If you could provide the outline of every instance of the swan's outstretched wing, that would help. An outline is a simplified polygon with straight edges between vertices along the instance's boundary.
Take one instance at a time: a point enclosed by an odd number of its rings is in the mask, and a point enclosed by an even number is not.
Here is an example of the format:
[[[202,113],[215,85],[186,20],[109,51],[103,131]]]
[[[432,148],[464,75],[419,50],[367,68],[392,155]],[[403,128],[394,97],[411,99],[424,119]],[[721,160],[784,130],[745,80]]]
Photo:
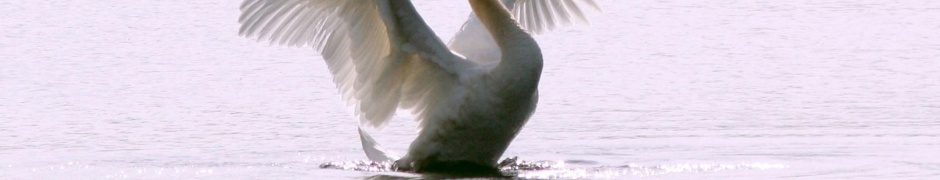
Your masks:
[[[580,23],[587,23],[587,16],[585,12],[590,11],[598,11],[601,9],[591,0],[502,0],[503,4],[512,11],[514,16],[523,28],[531,33],[538,34],[553,30],[557,27]],[[468,19],[464,24],[461,29],[449,43],[449,47],[454,51],[464,56],[470,60],[482,64],[492,62],[499,62],[501,53],[492,37],[482,24],[475,14],[471,13]]]
[[[411,108],[417,115],[445,100],[446,93],[456,82],[456,75],[464,63],[470,63],[456,58],[441,42],[424,42],[403,44],[404,37],[399,37],[402,31],[432,32],[426,27],[397,27],[391,12],[401,12],[389,10],[389,1],[361,0],[245,0],[241,7],[242,14],[238,22],[242,23],[240,34],[279,44],[293,46],[312,46],[321,53],[333,75],[333,79],[344,98],[350,105],[355,104],[357,113],[362,123],[377,127],[384,126],[398,108]],[[415,37],[435,36],[431,34],[414,34]]]

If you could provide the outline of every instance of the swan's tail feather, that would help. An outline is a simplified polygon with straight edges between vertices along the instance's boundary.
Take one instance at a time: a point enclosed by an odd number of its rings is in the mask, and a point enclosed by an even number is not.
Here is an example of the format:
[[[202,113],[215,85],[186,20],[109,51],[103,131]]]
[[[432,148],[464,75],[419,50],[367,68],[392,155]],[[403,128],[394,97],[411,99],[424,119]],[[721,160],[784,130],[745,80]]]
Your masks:
[[[361,140],[363,149],[366,155],[370,161],[377,162],[393,162],[401,157],[386,149],[380,145],[368,134],[359,127],[358,130]]]

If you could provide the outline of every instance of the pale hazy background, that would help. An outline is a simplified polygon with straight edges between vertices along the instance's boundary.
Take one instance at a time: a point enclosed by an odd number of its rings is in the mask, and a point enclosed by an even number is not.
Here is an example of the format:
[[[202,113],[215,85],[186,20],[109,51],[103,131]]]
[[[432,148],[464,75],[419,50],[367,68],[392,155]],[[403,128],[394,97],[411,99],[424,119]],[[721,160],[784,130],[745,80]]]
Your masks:
[[[504,155],[530,161],[552,161],[560,170],[522,174],[527,177],[614,178],[765,179],[769,178],[846,179],[928,179],[940,177],[940,44],[940,1],[835,0],[641,1],[600,0],[604,13],[594,14],[591,27],[574,27],[537,37],[546,59],[540,90],[541,99],[536,114]],[[361,179],[382,173],[320,169],[320,163],[365,160],[355,130],[356,122],[339,97],[323,61],[312,49],[270,46],[237,36],[238,0],[57,1],[0,1],[0,179],[167,179],[171,178],[196,179]],[[445,41],[450,38],[470,12],[466,1],[415,1],[419,11]],[[404,152],[414,133],[414,123],[406,116],[399,116],[375,138],[397,152]]]

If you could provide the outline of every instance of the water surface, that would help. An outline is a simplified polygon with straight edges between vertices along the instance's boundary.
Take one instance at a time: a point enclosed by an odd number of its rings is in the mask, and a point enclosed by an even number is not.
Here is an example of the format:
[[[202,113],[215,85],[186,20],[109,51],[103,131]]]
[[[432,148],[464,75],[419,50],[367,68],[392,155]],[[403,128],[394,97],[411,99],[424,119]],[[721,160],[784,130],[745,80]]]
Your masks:
[[[743,1],[600,1],[605,11],[594,16],[592,26],[567,28],[537,38],[546,57],[537,112],[504,155],[551,165],[557,169],[520,173],[527,178],[611,178],[766,179],[770,178],[845,179],[928,179],[940,176],[940,95],[940,2],[926,1]],[[372,177],[416,177],[410,174],[321,169],[320,164],[365,161],[355,130],[356,122],[336,91],[323,61],[312,49],[270,46],[237,36],[238,1],[104,1],[50,1],[0,2],[0,145],[0,179],[168,179],[173,178],[194,179],[360,179]],[[450,39],[470,11],[465,2],[417,1],[418,9],[443,39]],[[415,134],[411,117],[402,114],[374,136],[388,147],[402,153]]]

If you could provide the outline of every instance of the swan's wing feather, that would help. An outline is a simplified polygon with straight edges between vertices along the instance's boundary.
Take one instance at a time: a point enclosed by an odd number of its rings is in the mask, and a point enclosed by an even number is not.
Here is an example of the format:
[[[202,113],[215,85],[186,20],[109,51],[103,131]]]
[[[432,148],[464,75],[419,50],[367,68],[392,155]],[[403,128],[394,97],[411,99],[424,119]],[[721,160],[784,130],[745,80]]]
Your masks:
[[[588,23],[586,11],[590,10],[599,11],[601,10],[593,0],[507,0],[503,3],[512,3],[514,4],[511,10],[524,29],[530,32],[537,34],[553,30],[558,27],[578,23]]]
[[[370,161],[377,162],[391,162],[399,159],[402,157],[381,146],[375,139],[374,139],[360,127],[358,130],[363,149],[367,156]]]
[[[600,9],[593,0],[502,0],[503,4],[512,11],[513,15],[523,28],[531,33],[536,34],[544,33],[553,30],[558,27],[581,23],[588,23],[586,11],[600,11]],[[481,64],[500,61],[501,53],[492,37],[477,17],[471,13],[469,17],[460,30],[449,43],[449,47],[454,51],[466,57],[467,59]]]
[[[349,105],[355,105],[357,114],[362,124],[379,127],[387,123],[398,108],[411,108],[415,113],[428,114],[424,110],[446,99],[446,91],[455,84],[454,68],[460,64],[459,59],[437,58],[430,58],[420,53],[408,53],[401,50],[401,38],[391,34],[402,30],[386,26],[385,20],[389,19],[388,1],[358,0],[245,0],[241,7],[242,14],[239,20],[241,24],[240,34],[277,44],[293,46],[312,46],[321,53],[331,72],[337,87]]]

